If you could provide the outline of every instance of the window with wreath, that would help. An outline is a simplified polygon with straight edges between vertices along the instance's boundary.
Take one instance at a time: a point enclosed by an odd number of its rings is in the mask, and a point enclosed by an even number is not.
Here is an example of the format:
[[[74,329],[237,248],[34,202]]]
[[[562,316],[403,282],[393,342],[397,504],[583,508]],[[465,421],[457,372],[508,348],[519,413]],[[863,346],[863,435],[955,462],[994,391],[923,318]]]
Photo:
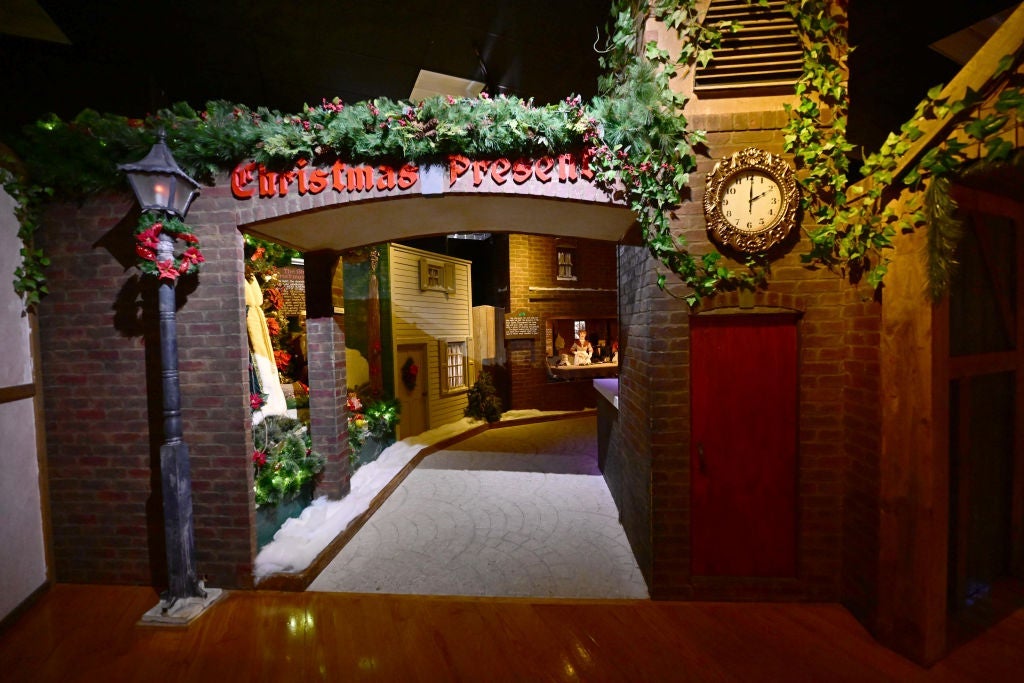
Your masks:
[[[576,270],[577,266],[576,251],[575,247],[566,245],[561,245],[556,247],[557,257],[557,280],[573,281],[577,280]]]
[[[468,353],[467,342],[464,338],[459,340],[441,340],[439,347],[442,373],[441,382],[441,393],[452,393],[468,389]]]

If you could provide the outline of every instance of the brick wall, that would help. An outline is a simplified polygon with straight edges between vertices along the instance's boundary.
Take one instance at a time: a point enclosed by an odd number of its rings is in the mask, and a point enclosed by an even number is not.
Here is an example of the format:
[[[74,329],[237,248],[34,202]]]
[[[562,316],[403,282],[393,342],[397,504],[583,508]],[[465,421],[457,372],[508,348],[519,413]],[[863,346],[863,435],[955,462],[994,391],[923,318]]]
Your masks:
[[[663,512],[655,518],[652,506],[652,416],[653,394],[651,386],[654,373],[672,370],[658,366],[650,351],[653,332],[648,306],[657,289],[654,263],[644,247],[619,246],[618,252],[619,301],[618,306],[620,337],[619,415],[617,430],[611,436],[604,472],[611,493],[616,502],[624,529],[649,588],[653,586],[654,546],[652,524],[685,523],[685,517],[680,519]]]
[[[509,251],[509,314],[525,311],[530,315],[539,316],[542,333],[551,317],[571,317],[579,320],[616,317],[616,263],[615,246],[607,242],[579,239],[562,242],[553,237],[515,234],[508,237]],[[510,379],[510,409],[572,410],[597,405],[592,380],[550,382],[546,368],[546,337],[533,340],[509,340],[506,344],[507,367]],[[557,280],[557,244],[568,243],[575,246],[577,270],[576,282]],[[548,289],[530,291],[530,287]]]
[[[754,306],[791,308],[804,312],[799,326],[798,564],[797,577],[774,579],[695,579],[690,576],[689,501],[689,311],[679,299],[657,289],[654,283],[661,266],[653,264],[645,251],[623,248],[620,257],[620,328],[624,349],[620,382],[620,422],[623,450],[640,463],[650,463],[651,551],[651,592],[656,598],[837,600],[845,591],[861,600],[872,591],[863,584],[871,562],[871,512],[872,462],[877,461],[877,423],[872,423],[872,411],[877,404],[877,329],[878,307],[833,273],[802,267],[799,256],[807,247],[799,238],[774,255],[768,288],[755,294]],[[708,131],[708,153],[691,179],[691,200],[678,210],[672,229],[685,237],[696,253],[710,249],[700,202],[705,175],[717,159],[752,144],[775,153],[783,152],[780,129],[786,118],[782,111],[697,116],[691,125]],[[739,306],[737,294],[725,294],[706,301],[697,312]],[[859,529],[863,520],[866,534],[851,546],[844,545],[844,533]],[[644,501],[637,496],[622,517],[641,518]],[[861,553],[863,567],[849,568],[844,582],[843,560]],[[630,530],[634,548],[644,548],[642,524]],[[669,291],[678,296],[684,292],[676,277],[669,274]],[[843,522],[844,507],[850,506],[860,515]]]
[[[49,276],[51,293],[39,307],[47,453],[56,576],[59,581],[163,585],[166,578],[158,462],[162,433],[158,334],[154,288],[135,271],[132,232],[137,218],[132,200],[125,196],[104,196],[83,206],[61,205],[48,212],[38,239],[52,260]],[[238,389],[247,383],[241,239],[229,195],[221,188],[207,188],[194,205],[187,221],[196,228],[207,262],[198,278],[182,280],[178,288],[178,341],[184,436],[190,446],[197,569],[214,586],[230,588],[251,585],[251,559],[253,555],[251,445],[246,397]]]

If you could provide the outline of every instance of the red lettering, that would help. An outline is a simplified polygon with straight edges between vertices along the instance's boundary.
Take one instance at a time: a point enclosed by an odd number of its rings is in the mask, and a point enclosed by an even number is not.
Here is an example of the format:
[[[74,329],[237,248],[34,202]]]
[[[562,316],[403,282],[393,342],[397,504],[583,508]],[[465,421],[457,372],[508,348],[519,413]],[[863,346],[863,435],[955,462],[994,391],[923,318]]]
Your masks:
[[[391,190],[395,188],[397,180],[396,172],[392,167],[382,165],[378,167],[378,172],[379,176],[377,182],[377,190]]]
[[[575,159],[572,154],[563,154],[558,156],[558,175],[559,181],[564,182],[567,180],[576,181],[578,177]]]
[[[259,197],[273,197],[276,193],[277,173],[271,172],[261,165],[258,170]]]
[[[372,167],[363,165],[356,167],[349,167],[347,170],[347,179],[349,191],[368,191],[373,189],[374,185],[374,175]]]
[[[288,186],[295,181],[296,176],[296,172],[292,171],[289,172],[278,174],[278,181],[279,195],[283,197],[288,194]]]
[[[337,161],[331,167],[333,189],[338,192],[345,190],[345,186],[342,180],[342,174],[346,167],[344,163]]]
[[[519,159],[514,162],[513,167],[513,181],[518,184],[521,184],[530,179],[533,173],[533,168],[531,163],[526,160]]]
[[[253,188],[245,189],[253,180],[253,171],[256,167],[256,163],[250,163],[244,166],[240,165],[233,171],[231,178],[231,188],[233,196],[239,199],[247,199],[252,197],[255,192]]]
[[[404,190],[408,189],[414,185],[418,180],[419,176],[417,167],[409,164],[404,164],[399,171],[397,185],[399,189]]]
[[[535,161],[534,166],[535,175],[540,182],[548,182],[552,179],[550,173],[556,163],[552,157],[545,156]]]
[[[594,153],[593,148],[587,148],[581,156],[580,167],[579,171],[581,176],[582,177],[587,180],[592,180],[594,177],[594,172],[589,166],[589,161]]]
[[[315,168],[307,158],[296,159],[294,170],[287,172],[274,172],[254,162],[238,165],[230,174],[231,195],[242,200],[257,197],[287,196],[291,186],[295,187],[299,195],[318,194],[331,187],[338,192],[356,192],[408,190],[420,181],[420,168],[410,163],[399,167],[387,165],[349,165],[339,160],[327,168]],[[488,176],[493,183],[501,187],[510,179],[519,186],[534,178],[541,183],[550,183],[557,172],[558,182],[575,182],[580,179],[591,181],[597,176],[590,164],[594,156],[594,149],[585,149],[579,154],[564,154],[540,157],[534,160],[501,158],[490,160],[474,160],[462,155],[450,155],[448,159],[449,171],[449,188],[472,169],[472,186],[480,186]]]
[[[473,185],[478,186],[482,183],[483,177],[486,173],[491,162],[483,160],[472,161],[473,171]]]
[[[499,158],[492,163],[491,170],[491,176],[495,183],[499,185],[503,185],[507,181],[508,177],[507,175],[512,165],[508,159],[504,158]]]
[[[328,182],[329,173],[322,169],[314,169],[311,174],[309,180],[309,193],[314,195],[319,193],[326,189]]]
[[[307,173],[304,168],[304,167],[308,165],[308,161],[304,159],[299,159],[296,164],[298,170],[296,171],[297,187],[299,194],[302,195],[306,194],[308,190],[307,179]]]
[[[452,155],[449,157],[450,181],[449,187],[454,185],[458,177],[460,177],[467,172],[470,167],[470,161],[467,157],[459,155]]]

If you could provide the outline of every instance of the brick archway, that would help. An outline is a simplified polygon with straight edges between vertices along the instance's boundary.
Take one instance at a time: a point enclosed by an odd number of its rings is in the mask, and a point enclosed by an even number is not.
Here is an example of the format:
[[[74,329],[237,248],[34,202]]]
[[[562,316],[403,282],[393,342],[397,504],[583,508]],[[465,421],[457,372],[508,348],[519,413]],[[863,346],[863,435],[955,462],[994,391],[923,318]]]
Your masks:
[[[237,172],[218,177],[214,186],[203,190],[188,216],[200,236],[207,256],[199,286],[179,315],[179,323],[188,336],[180,342],[182,358],[205,358],[219,347],[222,359],[194,361],[196,370],[183,380],[203,389],[201,396],[192,390],[185,396],[186,434],[201,433],[203,412],[213,408],[235,416],[219,428],[226,433],[215,449],[199,444],[192,445],[195,518],[199,559],[212,584],[227,587],[251,585],[251,565],[257,551],[251,519],[251,469],[246,459],[225,454],[251,452],[251,436],[244,426],[247,405],[236,388],[240,377],[245,377],[244,325],[234,325],[234,311],[244,311],[241,235],[245,232],[299,249],[306,254],[307,330],[310,369],[311,409],[315,446],[329,458],[324,490],[334,497],[349,490],[344,405],[346,382],[344,332],[335,322],[331,284],[339,253],[348,248],[418,236],[474,231],[517,232],[618,242],[635,225],[635,218],[619,197],[602,190],[566,157],[545,160],[483,164],[462,160],[452,160],[442,175],[440,191],[418,169],[405,169],[408,187],[379,187],[377,182],[388,174],[361,166],[322,170],[329,183],[318,192],[309,192],[313,170],[305,170],[306,192],[299,192],[300,175],[262,179],[256,167],[248,184]],[[228,314],[233,324],[215,329],[193,327]],[[533,163],[531,177],[513,178],[517,163]],[[229,487],[233,503],[227,507],[222,496]],[[341,189],[334,188],[334,170],[338,170]],[[201,480],[217,481],[216,492]],[[362,190],[355,186],[357,178],[364,178]],[[208,333],[197,337],[196,328]]]

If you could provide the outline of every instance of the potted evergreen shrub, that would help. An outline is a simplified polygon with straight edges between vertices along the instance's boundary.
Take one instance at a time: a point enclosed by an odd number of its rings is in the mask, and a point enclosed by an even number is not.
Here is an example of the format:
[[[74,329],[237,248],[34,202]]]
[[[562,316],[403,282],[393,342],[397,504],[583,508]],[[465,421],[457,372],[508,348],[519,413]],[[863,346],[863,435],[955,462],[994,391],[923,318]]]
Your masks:
[[[298,516],[312,500],[314,487],[318,476],[324,469],[325,459],[312,449],[311,437],[305,424],[298,420],[284,416],[268,416],[254,427],[254,451],[252,457],[254,468],[254,486],[257,509],[257,539],[260,547],[269,543],[275,533],[287,519]]]
[[[468,403],[463,415],[475,419],[484,419],[490,423],[499,421],[502,413],[501,401],[497,394],[491,377],[488,372],[481,372],[477,380],[468,392]]]

